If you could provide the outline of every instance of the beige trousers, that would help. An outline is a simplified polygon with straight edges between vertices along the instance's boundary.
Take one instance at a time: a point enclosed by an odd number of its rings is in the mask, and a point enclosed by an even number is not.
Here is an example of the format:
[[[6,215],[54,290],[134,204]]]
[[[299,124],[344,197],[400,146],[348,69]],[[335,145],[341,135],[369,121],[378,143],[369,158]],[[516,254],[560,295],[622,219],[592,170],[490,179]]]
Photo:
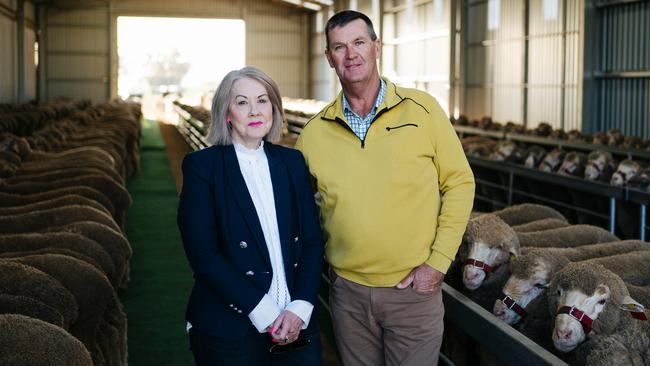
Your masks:
[[[401,290],[394,287],[367,287],[342,278],[330,270],[331,283],[329,301],[332,313],[332,321],[338,350],[344,366],[382,366],[437,365],[443,336],[443,322],[444,310],[441,289],[431,293],[419,293],[410,287]]]

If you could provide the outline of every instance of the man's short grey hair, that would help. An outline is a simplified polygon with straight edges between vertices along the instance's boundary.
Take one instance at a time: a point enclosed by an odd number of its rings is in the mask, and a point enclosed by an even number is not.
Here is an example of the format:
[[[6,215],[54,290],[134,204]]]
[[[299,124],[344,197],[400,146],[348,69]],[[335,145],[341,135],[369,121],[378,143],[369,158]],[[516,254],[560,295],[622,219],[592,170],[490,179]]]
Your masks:
[[[357,19],[363,20],[367,27],[367,30],[371,40],[375,42],[378,38],[374,29],[373,24],[369,17],[362,13],[357,11],[351,10],[344,10],[335,14],[330,18],[326,24],[325,28],[326,42],[326,50],[329,50],[329,32],[335,28],[344,26],[353,21]]]
[[[259,69],[252,67],[245,67],[241,69],[230,71],[223,79],[216,91],[212,101],[211,120],[210,126],[208,131],[207,140],[211,145],[228,145],[232,144],[231,129],[226,121],[229,111],[229,107],[233,97],[232,92],[233,86],[236,81],[246,77],[257,81],[264,86],[268,95],[273,108],[273,119],[271,128],[268,133],[264,138],[265,141],[276,142],[280,139],[282,131],[282,126],[285,118],[279,90],[276,83],[267,75]]]

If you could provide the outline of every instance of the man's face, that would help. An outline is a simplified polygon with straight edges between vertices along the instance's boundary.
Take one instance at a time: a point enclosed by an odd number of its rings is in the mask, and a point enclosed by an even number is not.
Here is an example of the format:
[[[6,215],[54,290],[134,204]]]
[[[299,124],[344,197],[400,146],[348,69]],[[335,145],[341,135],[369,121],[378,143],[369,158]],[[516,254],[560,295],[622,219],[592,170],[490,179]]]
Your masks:
[[[334,68],[339,78],[342,83],[354,83],[368,80],[376,75],[378,78],[378,73],[376,61],[378,57],[379,53],[380,42],[371,40],[367,27],[364,21],[360,19],[356,19],[345,25],[332,29],[329,33],[329,48],[326,52],[327,59],[331,67]]]

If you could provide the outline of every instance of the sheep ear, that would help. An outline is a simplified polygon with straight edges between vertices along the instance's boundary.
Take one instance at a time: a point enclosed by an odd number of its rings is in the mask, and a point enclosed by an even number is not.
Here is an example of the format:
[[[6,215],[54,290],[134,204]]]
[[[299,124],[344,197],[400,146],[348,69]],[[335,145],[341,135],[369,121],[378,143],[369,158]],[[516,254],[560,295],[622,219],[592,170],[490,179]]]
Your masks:
[[[594,292],[599,293],[609,297],[610,293],[611,293],[609,288],[608,286],[603,284],[599,284],[596,288]]]
[[[623,298],[621,302],[620,308],[625,311],[632,312],[644,312],[645,308],[642,304],[639,303],[628,295]]]

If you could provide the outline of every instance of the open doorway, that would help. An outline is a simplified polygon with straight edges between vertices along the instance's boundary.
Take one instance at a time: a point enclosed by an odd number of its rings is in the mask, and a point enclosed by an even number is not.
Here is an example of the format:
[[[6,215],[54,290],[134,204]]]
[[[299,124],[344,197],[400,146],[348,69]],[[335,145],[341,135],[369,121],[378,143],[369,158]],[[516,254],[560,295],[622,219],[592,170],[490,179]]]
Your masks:
[[[144,117],[150,119],[171,121],[175,120],[171,105],[174,100],[179,99],[183,104],[209,106],[213,92],[228,71],[245,66],[245,25],[244,20],[180,18],[135,17],[121,16],[117,18],[117,48],[119,61],[118,82],[118,95],[124,99],[131,98],[142,102]]]

